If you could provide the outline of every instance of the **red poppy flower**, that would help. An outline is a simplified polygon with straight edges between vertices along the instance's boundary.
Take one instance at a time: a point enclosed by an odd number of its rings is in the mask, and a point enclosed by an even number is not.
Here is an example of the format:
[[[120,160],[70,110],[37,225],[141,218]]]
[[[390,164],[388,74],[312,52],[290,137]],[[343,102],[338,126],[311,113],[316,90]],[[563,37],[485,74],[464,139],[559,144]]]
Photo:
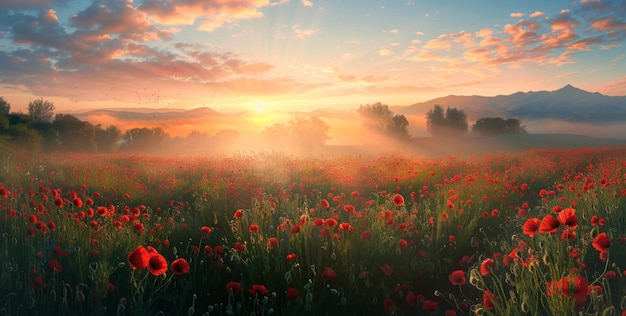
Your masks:
[[[494,308],[494,304],[493,304],[496,298],[494,294],[491,291],[487,290],[483,293],[483,298],[482,296],[484,306],[489,310],[491,310]]]
[[[232,281],[227,283],[226,284],[226,291],[230,293],[238,293],[242,290],[240,282]]]
[[[394,314],[396,310],[395,304],[394,303],[392,299],[388,298],[384,300],[383,305],[384,309],[389,313]]]
[[[201,230],[203,233],[208,235],[209,234],[213,231],[212,230],[210,227],[206,226],[202,226],[201,229]]]
[[[593,240],[592,244],[595,249],[602,252],[602,251],[606,251],[611,244],[611,242],[605,232],[598,234]]]
[[[243,216],[244,212],[242,209],[237,209],[239,210],[236,210],[233,216],[235,218],[241,218],[239,217]]]
[[[417,302],[417,296],[414,292],[410,291],[406,294],[405,298],[407,302],[410,306],[414,306]]]
[[[576,301],[578,307],[582,307],[586,301],[589,291],[588,283],[587,279],[583,276],[575,276],[564,277],[562,281],[562,294],[566,297],[574,297]]]
[[[286,257],[286,258],[288,261],[292,261],[293,262],[296,258],[296,254],[294,253],[290,253],[292,254],[288,254]]]
[[[174,273],[178,275],[182,275],[188,273],[190,270],[190,266],[186,259],[182,258],[178,258],[173,261],[170,268]]]
[[[150,253],[150,257],[149,262],[147,267],[149,272],[154,275],[157,276],[161,275],[167,271],[167,267],[168,267],[166,259],[160,254],[158,252],[154,251]]]
[[[268,240],[268,246],[269,250],[272,250],[278,247],[279,245],[279,241],[278,239],[274,237],[270,237]]]
[[[337,275],[335,271],[330,267],[325,267],[322,273],[322,276],[327,280],[329,280],[336,277]]]
[[[401,249],[407,249],[408,247],[408,242],[404,239],[400,239],[398,242]]]
[[[492,268],[495,262],[493,259],[489,258],[483,260],[480,267],[480,272],[482,276],[486,276],[490,274],[492,270]]]
[[[145,268],[149,265],[150,255],[146,248],[142,246],[138,246],[130,253],[129,253],[127,258],[130,265],[132,269],[140,269]]]
[[[578,225],[578,220],[575,214],[575,209],[571,208],[566,208],[559,212],[558,218],[560,223],[564,225],[567,225],[570,230],[571,230],[575,229]]]
[[[73,199],[72,202],[77,208],[81,208],[83,205],[83,201],[79,198],[77,197]]]
[[[338,226],[338,230],[341,232],[345,231],[352,232],[354,231],[354,227],[351,224],[347,223],[342,223]]]
[[[253,296],[265,296],[268,292],[267,288],[263,285],[253,284],[249,290],[249,291],[252,295]]]
[[[286,294],[287,299],[295,299],[297,298],[299,294],[297,289],[292,287],[287,289]]]
[[[291,230],[291,234],[296,234],[301,231],[301,226],[299,225],[294,225]]]
[[[435,301],[429,300],[425,300],[422,306],[423,310],[429,313],[431,313],[435,312],[438,308],[439,307],[439,303]]]
[[[259,226],[256,224],[251,224],[249,227],[249,232],[258,232],[259,230]]]
[[[398,194],[395,194],[392,198],[393,203],[397,206],[401,206],[404,205],[405,201],[402,195]]]
[[[329,204],[328,200],[324,199],[322,199],[320,203],[320,208],[323,209],[328,209],[330,205]]]
[[[540,224],[540,220],[537,218],[530,218],[524,223],[523,228],[523,233],[530,236],[530,237],[534,237],[535,234],[539,228]]]
[[[388,276],[392,274],[393,273],[393,269],[389,264],[385,264],[380,268],[383,273]]]
[[[48,270],[54,274],[57,274],[62,272],[63,271],[62,267],[58,261],[54,259],[51,259],[48,263],[47,268],[48,266]]]
[[[449,276],[449,280],[451,283],[451,284],[456,286],[456,285],[460,286],[465,284],[466,282],[465,272],[462,270],[454,270]]]
[[[32,288],[37,291],[39,291],[43,290],[43,283],[44,285],[43,279],[39,276],[38,276],[34,278],[32,284]]]
[[[560,225],[560,222],[555,218],[551,215],[546,215],[541,221],[539,227],[539,232],[544,233],[552,233],[556,232]]]
[[[336,219],[332,218],[329,218],[323,221],[323,225],[332,227],[337,226],[338,223]]]
[[[365,231],[361,234],[360,238],[361,240],[365,240],[370,238],[371,236],[371,232],[369,231]]]

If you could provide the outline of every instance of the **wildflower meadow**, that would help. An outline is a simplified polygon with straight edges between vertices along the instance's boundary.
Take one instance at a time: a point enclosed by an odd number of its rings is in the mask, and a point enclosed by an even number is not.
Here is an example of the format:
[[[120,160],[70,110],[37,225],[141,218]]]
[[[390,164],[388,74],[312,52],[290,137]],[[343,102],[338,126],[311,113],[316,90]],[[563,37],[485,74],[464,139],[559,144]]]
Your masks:
[[[206,157],[160,157],[126,154],[110,155],[63,153],[34,156],[12,152],[0,156],[0,315],[606,315],[626,315],[626,147],[606,148],[528,150],[516,153],[438,158],[417,157],[402,153],[373,156],[362,155],[306,158],[274,153],[243,154]]]

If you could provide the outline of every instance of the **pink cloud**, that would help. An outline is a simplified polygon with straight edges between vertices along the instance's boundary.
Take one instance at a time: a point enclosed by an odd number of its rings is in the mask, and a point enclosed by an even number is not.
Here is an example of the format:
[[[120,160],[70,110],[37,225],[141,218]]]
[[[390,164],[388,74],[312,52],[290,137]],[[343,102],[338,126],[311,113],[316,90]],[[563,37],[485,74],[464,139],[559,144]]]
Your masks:
[[[171,37],[171,32],[160,30],[148,20],[147,15],[128,4],[118,4],[106,6],[93,4],[86,9],[74,15],[70,16],[70,21],[74,26],[85,29],[93,29],[100,34],[116,34],[124,38],[136,40],[145,40],[152,39],[169,40]]]
[[[188,0],[183,2],[171,0],[147,0],[137,8],[141,11],[149,14],[151,18],[165,25],[191,25],[199,21],[199,30],[210,32],[226,24],[245,19],[253,19],[263,17],[263,13],[259,9],[263,7],[277,5],[286,2],[285,0],[278,2],[273,2],[265,0],[228,0],[220,1]]]
[[[527,20],[523,20],[513,24],[509,24],[505,25],[504,29],[504,33],[510,35],[509,41],[515,44],[524,46],[529,44],[538,40],[539,36],[536,31],[539,29],[539,23],[532,21]]]
[[[626,30],[626,22],[622,22],[612,17],[606,17],[608,18],[603,18],[596,20],[591,23],[591,27],[601,31],[609,31],[622,30]]]
[[[534,18],[542,16],[545,16],[545,13],[540,11],[536,11],[529,15],[529,17]]]

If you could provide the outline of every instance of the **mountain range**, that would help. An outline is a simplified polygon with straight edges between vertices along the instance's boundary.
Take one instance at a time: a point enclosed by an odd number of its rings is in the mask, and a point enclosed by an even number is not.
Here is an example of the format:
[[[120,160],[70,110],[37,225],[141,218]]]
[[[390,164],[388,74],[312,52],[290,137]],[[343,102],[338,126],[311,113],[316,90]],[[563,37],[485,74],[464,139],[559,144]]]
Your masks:
[[[491,97],[479,96],[464,96],[450,95],[407,106],[395,106],[391,108],[394,112],[407,115],[425,114],[436,105],[441,105],[444,109],[448,107],[463,110],[467,115],[470,121],[483,117],[509,117],[524,120],[553,119],[562,121],[588,123],[596,124],[604,122],[616,123],[626,119],[626,96],[606,96],[597,92],[593,93],[572,86],[568,84],[562,88],[554,91],[520,92],[508,95],[499,95]]]

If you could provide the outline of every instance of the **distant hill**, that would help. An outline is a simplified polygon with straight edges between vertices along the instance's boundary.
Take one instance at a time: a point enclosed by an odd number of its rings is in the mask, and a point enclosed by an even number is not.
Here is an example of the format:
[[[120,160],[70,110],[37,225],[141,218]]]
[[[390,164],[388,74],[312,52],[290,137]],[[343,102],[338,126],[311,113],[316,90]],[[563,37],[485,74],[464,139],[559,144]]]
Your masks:
[[[468,137],[443,141],[439,139],[430,137],[419,138],[415,138],[409,150],[426,156],[436,157],[454,155],[458,154],[466,156],[518,152],[533,149],[563,149],[626,146],[626,139],[615,139],[591,137],[571,134],[520,134],[518,135],[507,135],[492,137]]]
[[[438,104],[445,108],[449,107],[464,110],[470,120],[488,116],[513,117],[523,120],[554,119],[563,121],[589,123],[596,123],[606,122],[613,123],[626,120],[626,96],[616,97],[589,92],[566,84],[563,88],[554,91],[520,92],[509,95],[500,95],[492,97],[478,96],[462,96],[452,95],[438,98],[408,106],[395,106],[391,109],[397,113],[408,115],[414,114],[423,115]]]
[[[174,110],[162,111],[158,110],[148,111],[144,109],[105,109],[93,110],[75,114],[78,117],[82,119],[95,116],[107,116],[125,120],[171,120],[193,118],[205,118],[210,117],[221,116],[223,115],[207,107],[196,108],[196,109],[180,111],[181,110]]]

